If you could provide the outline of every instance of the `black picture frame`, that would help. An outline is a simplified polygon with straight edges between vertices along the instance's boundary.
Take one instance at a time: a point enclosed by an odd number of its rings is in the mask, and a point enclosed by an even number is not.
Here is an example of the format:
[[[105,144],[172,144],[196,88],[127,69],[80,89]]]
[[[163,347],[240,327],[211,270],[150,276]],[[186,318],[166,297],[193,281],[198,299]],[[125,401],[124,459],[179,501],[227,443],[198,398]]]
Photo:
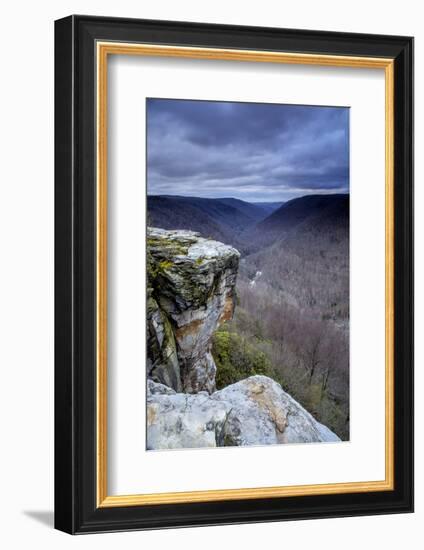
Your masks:
[[[55,527],[71,534],[146,529],[396,513],[413,511],[413,39],[409,37],[360,34],[127,19],[73,15],[55,22]],[[389,58],[394,60],[394,423],[394,490],[369,492],[139,506],[97,507],[96,490],[96,148],[95,140],[96,124],[96,44],[98,40],[287,52],[329,55]]]

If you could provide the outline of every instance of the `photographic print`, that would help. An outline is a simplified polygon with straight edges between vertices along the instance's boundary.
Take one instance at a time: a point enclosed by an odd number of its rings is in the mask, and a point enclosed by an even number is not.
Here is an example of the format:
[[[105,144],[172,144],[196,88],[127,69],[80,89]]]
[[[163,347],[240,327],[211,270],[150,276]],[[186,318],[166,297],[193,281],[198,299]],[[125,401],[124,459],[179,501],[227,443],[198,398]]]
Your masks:
[[[72,15],[55,21],[55,528],[73,534],[413,512],[413,37],[397,36]]]
[[[147,450],[186,448],[336,442],[349,440],[349,108],[339,107],[148,98],[146,102],[147,162]]]

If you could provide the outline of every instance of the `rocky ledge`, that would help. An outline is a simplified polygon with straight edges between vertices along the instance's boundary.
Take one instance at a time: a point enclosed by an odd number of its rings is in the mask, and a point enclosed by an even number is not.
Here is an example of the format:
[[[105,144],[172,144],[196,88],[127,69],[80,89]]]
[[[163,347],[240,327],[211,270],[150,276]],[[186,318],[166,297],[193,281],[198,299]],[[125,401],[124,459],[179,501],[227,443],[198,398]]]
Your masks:
[[[184,230],[168,231],[156,228],[148,228],[147,245],[148,298],[147,303],[147,444],[149,449],[257,445],[309,442],[340,441],[336,435],[317,421],[273,380],[264,376],[253,376],[217,391],[215,383],[216,367],[211,352],[212,335],[220,324],[232,318],[235,305],[235,287],[240,254],[234,248],[212,240],[203,238],[197,233]]]
[[[215,377],[216,367],[210,351],[212,335],[221,323],[232,318],[234,307],[235,286],[240,253],[233,248],[216,241],[202,238],[198,233],[183,230],[177,231],[168,231],[156,228],[148,228],[148,302],[147,307],[148,329],[148,374],[154,381],[163,383],[175,390],[190,393],[202,391],[213,392],[215,388]]]
[[[318,422],[274,381],[268,377],[256,375],[231,385],[210,395],[206,392],[190,395],[176,392],[166,386],[148,380],[147,413],[147,434],[148,448],[153,449],[261,445],[288,443],[331,442],[341,441],[338,437],[326,427]]]

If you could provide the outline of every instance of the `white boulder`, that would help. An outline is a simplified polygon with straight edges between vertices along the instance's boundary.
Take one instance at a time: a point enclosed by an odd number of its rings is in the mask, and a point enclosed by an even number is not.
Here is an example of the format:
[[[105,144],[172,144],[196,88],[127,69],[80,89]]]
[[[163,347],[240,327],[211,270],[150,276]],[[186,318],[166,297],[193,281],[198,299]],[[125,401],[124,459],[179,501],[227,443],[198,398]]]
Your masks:
[[[317,442],[337,442],[341,440],[332,431],[318,422],[305,409],[283,390],[279,384],[268,377],[257,375],[238,382],[210,395],[206,392],[191,394],[176,393],[165,386],[148,381],[147,409],[147,444],[149,449],[192,448],[224,446],[241,446]]]

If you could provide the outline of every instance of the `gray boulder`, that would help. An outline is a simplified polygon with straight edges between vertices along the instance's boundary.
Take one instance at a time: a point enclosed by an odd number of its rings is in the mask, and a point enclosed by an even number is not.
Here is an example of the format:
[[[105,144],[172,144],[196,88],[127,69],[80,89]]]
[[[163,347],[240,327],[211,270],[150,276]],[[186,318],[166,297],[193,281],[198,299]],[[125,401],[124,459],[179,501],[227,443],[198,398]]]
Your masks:
[[[147,445],[149,449],[259,445],[317,442],[336,442],[341,440],[333,432],[318,422],[305,409],[283,390],[278,383],[267,377],[257,375],[238,382],[210,395],[206,392],[201,392],[194,395],[179,393],[148,380],[147,411]]]

